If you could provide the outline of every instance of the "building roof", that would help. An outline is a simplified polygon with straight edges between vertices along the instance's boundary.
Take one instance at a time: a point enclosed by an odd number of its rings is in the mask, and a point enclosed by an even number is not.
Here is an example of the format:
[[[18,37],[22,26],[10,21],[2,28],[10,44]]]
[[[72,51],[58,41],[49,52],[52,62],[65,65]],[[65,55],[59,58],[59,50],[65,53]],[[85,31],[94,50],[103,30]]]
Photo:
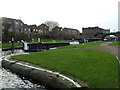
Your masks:
[[[67,29],[72,31],[76,31],[79,32],[79,30],[71,28],[66,28],[66,27],[62,30]]]
[[[24,28],[29,29],[31,29],[29,28],[31,27],[26,24],[24,24]]]
[[[2,17],[2,22],[3,24],[6,23],[10,24],[11,27],[15,27],[14,26],[17,21],[19,26],[21,26],[21,24],[24,25],[24,23],[19,19],[14,19],[10,18]]]
[[[31,28],[36,27],[38,26],[35,24],[33,25],[29,25]]]
[[[97,26],[94,27],[90,27],[84,28],[81,29],[91,29],[95,30],[95,29],[106,30]],[[107,30],[109,30],[108,28]]]

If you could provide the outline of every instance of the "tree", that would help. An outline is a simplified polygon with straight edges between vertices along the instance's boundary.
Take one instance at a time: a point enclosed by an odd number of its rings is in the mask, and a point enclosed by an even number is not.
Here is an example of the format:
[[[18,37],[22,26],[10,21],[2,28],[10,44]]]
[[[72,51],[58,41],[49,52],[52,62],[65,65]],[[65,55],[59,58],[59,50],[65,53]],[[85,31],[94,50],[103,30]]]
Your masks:
[[[49,27],[49,31],[52,31],[53,28],[57,26],[59,26],[58,22],[54,21],[45,21],[44,23]]]
[[[3,42],[7,42],[11,39],[11,35],[9,33],[9,29],[11,25],[10,23],[2,23],[2,26],[5,28],[2,29],[4,33],[2,35],[2,40]],[[12,35],[13,35],[13,34],[12,33]]]

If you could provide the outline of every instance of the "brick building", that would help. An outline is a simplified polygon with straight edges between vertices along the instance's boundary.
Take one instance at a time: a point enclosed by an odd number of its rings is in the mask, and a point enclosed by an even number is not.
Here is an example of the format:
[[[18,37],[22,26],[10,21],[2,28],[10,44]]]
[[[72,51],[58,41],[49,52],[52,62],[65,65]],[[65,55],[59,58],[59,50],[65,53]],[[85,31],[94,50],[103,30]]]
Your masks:
[[[83,38],[87,39],[90,38],[101,38],[103,34],[107,34],[110,33],[110,29],[104,29],[97,26],[98,27],[92,27],[82,28],[82,32]]]
[[[14,19],[2,17],[2,31],[4,34],[4,29],[6,24],[10,26],[9,27],[8,31],[11,32],[12,32],[12,31],[16,33],[20,33],[22,31],[24,23],[20,20],[18,19]]]
[[[63,28],[62,32],[72,35],[77,36],[75,37],[80,37],[80,33],[79,30],[71,28]]]
[[[42,24],[38,26],[38,29],[39,33],[48,33],[49,32],[49,28],[46,24]]]

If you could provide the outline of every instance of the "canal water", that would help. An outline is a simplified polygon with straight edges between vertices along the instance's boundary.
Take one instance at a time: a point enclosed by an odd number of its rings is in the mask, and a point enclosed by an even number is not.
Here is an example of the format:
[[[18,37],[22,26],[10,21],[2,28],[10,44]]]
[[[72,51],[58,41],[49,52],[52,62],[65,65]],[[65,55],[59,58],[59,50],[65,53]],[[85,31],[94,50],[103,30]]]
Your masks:
[[[34,88],[41,90],[46,90],[44,86],[33,83],[31,81],[27,80],[24,78],[20,78],[18,75],[14,74],[8,70],[5,69],[1,67],[2,56],[10,55],[11,53],[11,51],[3,51],[3,53],[0,49],[0,90],[3,88],[32,88],[36,89]],[[13,53],[18,54],[21,53],[19,54],[25,53],[21,50],[14,50],[16,51]]]

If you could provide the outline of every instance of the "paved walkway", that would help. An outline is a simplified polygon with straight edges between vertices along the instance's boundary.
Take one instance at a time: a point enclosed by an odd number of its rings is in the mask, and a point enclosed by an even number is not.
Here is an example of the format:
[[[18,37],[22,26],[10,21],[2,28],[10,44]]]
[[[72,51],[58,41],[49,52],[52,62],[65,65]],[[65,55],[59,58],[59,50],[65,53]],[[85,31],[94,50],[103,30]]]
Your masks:
[[[107,44],[113,43],[112,42],[105,42],[100,44],[100,45],[97,46],[88,47],[86,49],[96,49],[97,50],[105,51],[110,53],[116,56],[116,57],[118,57],[119,60],[120,60],[120,55],[119,56],[120,48],[114,46],[111,46]],[[120,61],[119,62],[120,62]]]

